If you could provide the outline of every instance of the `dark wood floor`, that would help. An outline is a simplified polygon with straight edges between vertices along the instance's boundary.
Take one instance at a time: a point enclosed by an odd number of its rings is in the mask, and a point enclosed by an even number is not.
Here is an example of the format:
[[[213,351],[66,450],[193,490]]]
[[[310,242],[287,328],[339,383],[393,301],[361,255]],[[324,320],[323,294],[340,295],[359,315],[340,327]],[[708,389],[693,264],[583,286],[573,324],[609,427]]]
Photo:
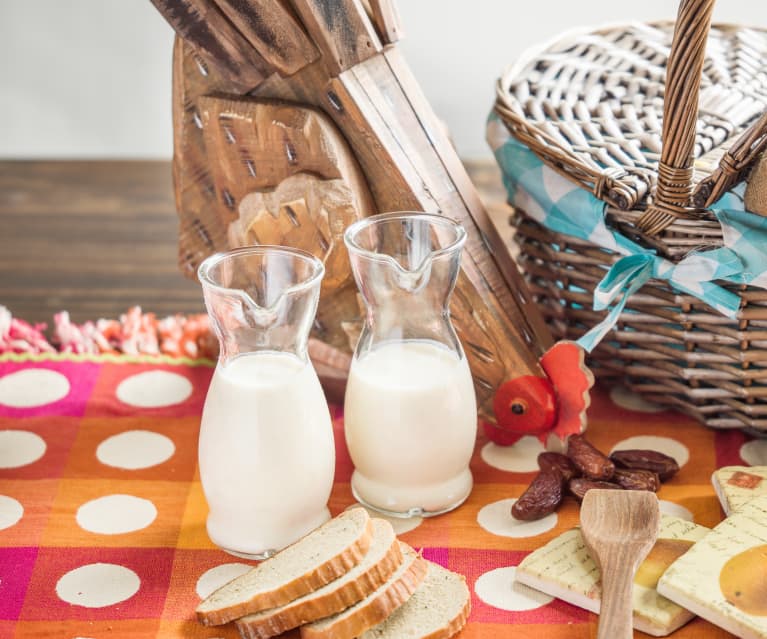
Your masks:
[[[14,315],[32,321],[50,323],[53,313],[66,308],[75,321],[117,316],[135,303],[160,316],[203,311],[198,282],[185,279],[177,267],[177,225],[174,207],[170,162],[156,161],[97,161],[77,162],[0,161],[0,304],[9,308]],[[497,168],[490,163],[468,163],[469,171],[494,218],[503,222],[507,214]]]

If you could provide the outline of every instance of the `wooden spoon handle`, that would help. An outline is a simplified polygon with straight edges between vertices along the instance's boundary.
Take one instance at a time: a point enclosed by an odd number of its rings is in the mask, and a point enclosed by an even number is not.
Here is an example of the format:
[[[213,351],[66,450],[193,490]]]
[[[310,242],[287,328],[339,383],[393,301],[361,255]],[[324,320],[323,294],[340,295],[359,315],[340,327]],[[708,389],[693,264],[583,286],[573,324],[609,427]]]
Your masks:
[[[618,561],[614,563],[606,562],[601,566],[602,584],[602,594],[597,639],[633,639],[633,609],[632,600],[634,571],[624,562]]]

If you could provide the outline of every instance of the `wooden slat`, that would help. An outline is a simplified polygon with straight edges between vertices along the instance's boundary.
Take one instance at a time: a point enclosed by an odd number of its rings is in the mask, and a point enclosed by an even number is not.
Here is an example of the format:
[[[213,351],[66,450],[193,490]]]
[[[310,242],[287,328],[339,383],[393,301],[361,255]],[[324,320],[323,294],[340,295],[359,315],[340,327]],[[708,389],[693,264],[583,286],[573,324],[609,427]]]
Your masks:
[[[418,159],[411,156],[392,134],[388,124],[372,103],[356,74],[348,71],[331,82],[330,87],[333,102],[342,107],[331,114],[357,152],[359,161],[368,177],[368,181],[381,211],[398,211],[417,210],[435,213],[440,212],[440,205],[434,194],[427,189],[414,163]]]
[[[397,48],[386,49],[383,56],[397,80],[411,107],[411,112],[417,116],[422,128],[450,178],[456,187],[469,218],[476,224],[486,249],[484,258],[495,261],[506,286],[494,286],[494,293],[500,297],[502,305],[507,308],[519,307],[527,331],[544,351],[552,344],[550,333],[527,290],[526,286],[510,254],[508,242],[501,237],[496,226],[491,220],[473,184],[447,135],[444,127],[430,107],[417,81]],[[510,300],[505,297],[505,291],[513,291],[514,299]]]
[[[466,227],[468,235],[464,256],[474,262],[474,271],[466,270],[477,290],[484,291],[487,302],[505,321],[505,333],[519,352],[518,359],[526,363],[518,373],[537,371],[537,360],[539,354],[534,338],[536,334],[532,329],[526,315],[536,316],[534,309],[530,311],[522,306],[518,289],[525,287],[505,248],[502,254],[506,256],[511,270],[506,274],[500,269],[489,249],[488,233],[494,232],[483,206],[439,123],[423,97],[416,101],[416,87],[411,87],[412,102],[404,92],[398,76],[389,65],[385,54],[371,59],[342,75],[339,79],[346,80],[352,73],[363,89],[366,99],[358,95],[356,103],[376,112],[387,128],[392,140],[413,165],[413,178],[410,182],[411,188],[423,190],[436,204],[438,212],[458,220]],[[451,163],[452,173],[445,169],[444,159]],[[462,189],[458,187],[456,176],[463,179]],[[541,332],[546,335],[543,326]]]
[[[214,251],[227,249],[226,228],[215,217],[216,192],[205,147],[202,126],[202,117],[197,103],[200,97],[212,92],[226,92],[230,84],[223,74],[206,66],[189,44],[178,36],[174,44],[173,69],[173,123],[174,145],[173,171],[176,206],[179,216],[179,263],[186,276],[192,277],[202,260]]]
[[[401,20],[394,0],[368,0],[371,10],[373,21],[381,39],[384,43],[391,44],[403,39],[404,35]]]
[[[320,49],[323,55],[326,67],[332,75],[336,75],[371,57],[382,50],[381,42],[360,0],[293,0],[293,4],[310,36]]]
[[[14,315],[35,322],[51,322],[54,313],[66,309],[78,323],[102,317],[116,317],[134,303],[163,316],[178,313],[204,312],[199,284],[182,276],[176,263],[178,222],[174,205],[169,162],[103,161],[34,162],[0,162],[0,259],[0,304],[8,307]]]
[[[412,161],[391,137],[386,137],[387,126],[375,110],[368,108],[363,113],[356,99],[366,100],[364,91],[352,75],[330,79],[323,59],[305,68],[288,81],[275,74],[258,87],[254,95],[316,105],[322,109],[332,118],[356,153],[357,159],[366,175],[379,211],[410,210],[424,210],[437,211],[439,207],[436,201],[424,190],[418,184],[417,176],[412,168]]]
[[[215,0],[218,6],[250,44],[257,50],[262,57],[283,75],[291,75],[319,57],[319,52],[290,13],[284,7],[279,0]]]
[[[153,4],[177,33],[195,49],[208,63],[218,67],[222,70],[231,86],[244,92],[254,88],[274,70],[232,25],[211,0],[151,0]]]

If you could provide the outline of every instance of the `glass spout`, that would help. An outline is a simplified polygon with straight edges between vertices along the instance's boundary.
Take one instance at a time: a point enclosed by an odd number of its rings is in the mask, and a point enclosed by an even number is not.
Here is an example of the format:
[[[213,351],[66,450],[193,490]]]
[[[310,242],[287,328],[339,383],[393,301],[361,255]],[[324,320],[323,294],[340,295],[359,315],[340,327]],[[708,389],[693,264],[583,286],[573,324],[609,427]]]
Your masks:
[[[406,291],[415,292],[429,282],[432,265],[435,261],[453,256],[459,256],[466,239],[465,229],[449,219],[439,215],[427,214],[397,213],[372,216],[359,221],[349,227],[343,237],[351,255],[377,262],[384,268],[390,268],[395,275],[397,283]]]
[[[424,339],[435,340],[460,353],[460,346],[449,322],[449,301],[459,272],[461,251],[466,239],[465,230],[457,223],[440,215],[413,213],[395,213],[372,216],[359,221],[349,227],[344,237],[349,253],[355,279],[367,308],[367,320],[362,342],[358,347],[358,353],[371,343],[403,339]]]
[[[203,288],[205,303],[221,346],[220,361],[224,363],[240,354],[265,350],[291,353],[306,361],[309,332],[317,307],[320,285],[324,270],[322,262],[310,254],[299,250],[276,246],[262,245],[237,249],[212,255],[201,264],[198,275]]]

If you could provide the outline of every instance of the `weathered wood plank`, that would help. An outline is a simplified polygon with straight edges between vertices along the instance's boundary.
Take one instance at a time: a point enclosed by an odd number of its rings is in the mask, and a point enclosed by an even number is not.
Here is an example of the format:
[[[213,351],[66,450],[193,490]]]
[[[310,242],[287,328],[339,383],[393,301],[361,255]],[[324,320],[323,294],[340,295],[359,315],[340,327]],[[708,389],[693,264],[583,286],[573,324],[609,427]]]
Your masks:
[[[323,54],[325,64],[331,75],[335,75],[369,58],[382,50],[381,42],[364,8],[358,0],[293,0],[293,4],[305,27]]]
[[[146,311],[164,315],[179,313],[204,312],[199,284],[182,276],[176,262],[178,221],[173,200],[170,164],[165,161],[101,161],[7,161],[0,164],[0,302],[15,315],[33,322],[51,322],[54,313],[68,309],[74,321],[81,322],[102,317],[116,317],[131,305],[140,304]]]
[[[516,306],[521,309],[526,332],[534,337],[541,350],[540,354],[551,346],[551,335],[527,290],[526,285],[511,256],[508,244],[500,235],[496,226],[492,222],[473,184],[448,137],[444,127],[430,107],[418,83],[398,49],[393,47],[386,50],[383,55],[411,107],[411,111],[418,119],[424,132],[458,192],[468,217],[477,227],[485,248],[483,258],[494,260],[506,285],[491,284],[494,293],[499,296],[502,305],[508,311]],[[505,298],[506,292],[513,292],[514,301]],[[481,248],[477,246],[477,254],[483,254]],[[494,269],[483,269],[480,264],[480,270],[487,272]]]
[[[291,75],[319,57],[319,52],[290,13],[284,7],[279,0],[215,0],[222,12],[245,38],[271,66],[275,68],[283,75]]]
[[[174,45],[173,68],[173,122],[174,144],[173,174],[176,205],[179,215],[179,232],[178,255],[180,267],[188,277],[193,277],[197,267],[205,257],[216,251],[226,249],[226,228],[220,224],[206,225],[203,221],[212,208],[211,203],[216,201],[215,187],[202,133],[202,119],[197,102],[201,96],[211,92],[226,90],[229,86],[223,74],[206,64],[187,42],[177,37]]]
[[[423,98],[423,104],[413,105],[404,93],[396,75],[383,55],[374,57],[343,74],[338,80],[345,80],[352,74],[363,88],[367,101],[359,97],[355,100],[359,107],[376,111],[395,144],[412,163],[413,173],[408,185],[416,192],[424,191],[436,204],[438,212],[461,222],[468,231],[464,254],[464,271],[471,283],[463,283],[479,292],[479,298],[467,293],[466,298],[472,305],[484,304],[495,317],[495,322],[485,321],[486,332],[477,331],[471,323],[462,327],[468,340],[487,352],[502,353],[507,349],[515,354],[515,358],[502,357],[486,358],[482,361],[483,368],[494,367],[495,371],[486,370],[492,380],[540,372],[537,361],[540,353],[519,298],[510,277],[506,278],[491,254],[485,238],[488,231],[489,219],[473,188],[469,191],[471,198],[465,198],[458,189],[453,175],[446,170],[436,146],[443,130]],[[456,154],[445,138],[442,148],[443,155]],[[455,157],[454,172],[458,167],[465,174],[459,160]],[[425,129],[423,123],[428,116],[430,120],[430,130]],[[513,273],[520,283],[521,279],[512,263]],[[493,335],[494,330],[501,330],[500,336]],[[485,224],[484,228],[478,223],[481,219]]]
[[[404,32],[398,10],[393,0],[368,0],[370,5],[374,24],[383,43],[392,44],[404,38]]]
[[[225,74],[230,86],[234,86],[243,91],[249,91],[274,71],[258,53],[231,24],[211,0],[151,0],[153,4],[178,34],[186,40],[209,64],[220,67]]]

